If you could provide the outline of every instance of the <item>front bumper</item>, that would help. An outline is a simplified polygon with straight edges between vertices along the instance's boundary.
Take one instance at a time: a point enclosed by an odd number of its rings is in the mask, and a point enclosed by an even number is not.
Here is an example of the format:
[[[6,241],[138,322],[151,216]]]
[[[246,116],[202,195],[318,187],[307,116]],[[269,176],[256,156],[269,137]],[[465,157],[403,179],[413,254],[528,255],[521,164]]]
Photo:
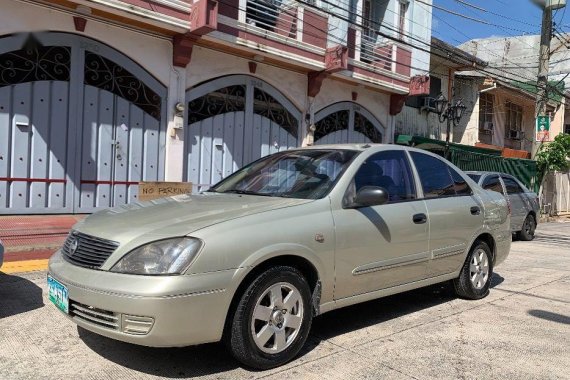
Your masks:
[[[161,347],[186,346],[217,341],[221,339],[226,317],[237,280],[242,273],[240,269],[214,272],[195,275],[155,276],[129,275],[82,268],[71,264],[63,259],[61,253],[57,252],[50,260],[48,274],[67,287],[69,296],[69,312],[66,316],[80,326],[95,333],[122,341],[146,346]]]

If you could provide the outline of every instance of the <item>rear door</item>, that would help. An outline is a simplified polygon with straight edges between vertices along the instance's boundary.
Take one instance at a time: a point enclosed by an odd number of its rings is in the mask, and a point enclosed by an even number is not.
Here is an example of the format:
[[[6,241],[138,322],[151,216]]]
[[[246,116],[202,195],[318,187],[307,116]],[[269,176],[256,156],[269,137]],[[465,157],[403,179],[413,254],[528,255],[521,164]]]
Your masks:
[[[428,267],[428,276],[433,277],[450,273],[459,269],[463,264],[468,246],[475,233],[483,223],[483,211],[481,201],[473,193],[463,176],[443,160],[431,155],[413,151],[411,156],[420,178],[430,222],[430,236],[429,240],[430,260]]]

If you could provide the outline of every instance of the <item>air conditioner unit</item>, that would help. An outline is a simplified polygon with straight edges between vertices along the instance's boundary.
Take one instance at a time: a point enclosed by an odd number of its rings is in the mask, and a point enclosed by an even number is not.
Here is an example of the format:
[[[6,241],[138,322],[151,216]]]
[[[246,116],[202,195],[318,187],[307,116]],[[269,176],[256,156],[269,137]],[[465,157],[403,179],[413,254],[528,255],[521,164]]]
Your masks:
[[[424,97],[423,100],[423,104],[421,108],[421,110],[435,111],[436,109],[436,99],[431,97]]]
[[[488,121],[484,122],[482,130],[492,132],[494,130],[494,126],[492,122]]]
[[[509,130],[509,138],[514,140],[518,140],[522,139],[523,135],[523,132],[519,130]]]

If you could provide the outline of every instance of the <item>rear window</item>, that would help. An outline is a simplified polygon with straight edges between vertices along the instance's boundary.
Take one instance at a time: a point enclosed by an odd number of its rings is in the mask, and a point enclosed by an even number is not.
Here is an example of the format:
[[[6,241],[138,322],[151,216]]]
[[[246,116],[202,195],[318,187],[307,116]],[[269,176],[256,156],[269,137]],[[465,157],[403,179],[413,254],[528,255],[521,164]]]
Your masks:
[[[481,178],[481,175],[477,174],[473,174],[467,173],[467,174],[474,182],[478,183],[480,178]]]

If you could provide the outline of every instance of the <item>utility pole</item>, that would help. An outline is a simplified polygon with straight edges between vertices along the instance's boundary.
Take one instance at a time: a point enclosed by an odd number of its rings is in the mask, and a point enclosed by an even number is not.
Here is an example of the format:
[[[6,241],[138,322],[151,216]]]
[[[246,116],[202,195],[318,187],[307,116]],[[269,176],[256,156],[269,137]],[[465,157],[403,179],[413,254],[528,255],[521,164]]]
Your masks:
[[[543,9],[541,35],[540,49],[539,56],[539,68],[537,82],[537,93],[535,114],[535,118],[538,116],[542,116],[546,115],[547,92],[550,51],[550,45],[552,34],[552,8],[545,5]]]

